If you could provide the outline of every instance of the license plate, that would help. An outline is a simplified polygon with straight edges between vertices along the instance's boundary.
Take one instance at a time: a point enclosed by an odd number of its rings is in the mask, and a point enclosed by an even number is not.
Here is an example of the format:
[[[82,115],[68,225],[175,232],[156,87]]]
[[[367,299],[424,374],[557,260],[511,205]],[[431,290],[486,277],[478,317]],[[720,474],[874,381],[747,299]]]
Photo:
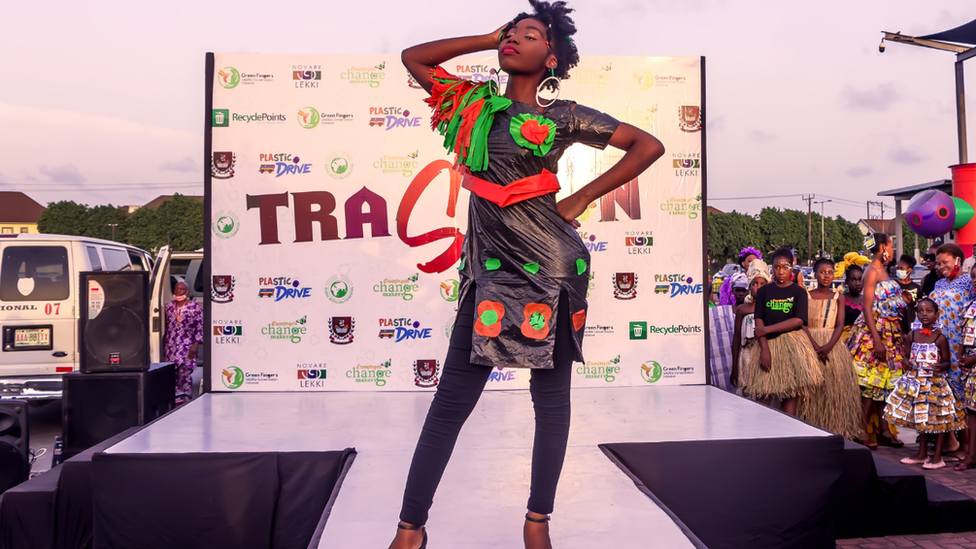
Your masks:
[[[14,348],[24,347],[50,346],[51,328],[32,328],[30,329],[15,329],[14,338]]]

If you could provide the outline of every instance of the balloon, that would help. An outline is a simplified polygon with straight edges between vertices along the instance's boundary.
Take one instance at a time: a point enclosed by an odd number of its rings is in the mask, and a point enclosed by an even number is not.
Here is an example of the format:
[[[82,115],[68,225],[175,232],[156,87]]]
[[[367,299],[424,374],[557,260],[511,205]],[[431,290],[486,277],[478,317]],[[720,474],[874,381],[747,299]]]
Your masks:
[[[954,224],[956,212],[955,204],[949,195],[940,191],[929,189],[916,194],[909,203],[904,214],[905,219],[912,231],[921,236],[933,238],[949,233]]]

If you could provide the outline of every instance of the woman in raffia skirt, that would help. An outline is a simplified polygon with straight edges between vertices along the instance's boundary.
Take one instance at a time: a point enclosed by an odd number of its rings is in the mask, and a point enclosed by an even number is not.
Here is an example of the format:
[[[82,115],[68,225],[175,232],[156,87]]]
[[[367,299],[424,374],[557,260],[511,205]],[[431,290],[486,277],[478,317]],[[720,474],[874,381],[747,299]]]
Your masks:
[[[807,333],[820,360],[819,364],[824,376],[824,384],[810,388],[801,396],[798,408],[798,417],[848,439],[856,438],[861,432],[861,415],[860,394],[851,354],[843,344],[838,345],[842,336],[845,312],[845,297],[838,287],[836,292],[832,287],[835,272],[833,260],[823,258],[816,262],[814,271],[819,287],[809,292]]]
[[[757,259],[751,262],[747,272],[749,295],[745,297],[745,302],[736,308],[735,313],[732,349],[733,363],[730,378],[731,385],[737,388],[737,393],[741,395],[741,386],[739,382],[740,370],[740,364],[750,363],[754,354],[758,355],[759,347],[755,337],[755,321],[754,317],[755,303],[755,298],[759,289],[772,281],[768,266],[762,259]]]
[[[782,247],[772,254],[774,283],[760,287],[756,294],[755,319],[755,333],[759,346],[760,352],[752,354],[748,363],[742,364],[743,393],[769,405],[774,397],[779,397],[782,403],[782,410],[791,415],[796,415],[797,397],[806,389],[823,384],[823,374],[818,365],[819,360],[809,340],[802,330],[807,320],[808,297],[805,289],[791,281],[793,262],[792,250]]]

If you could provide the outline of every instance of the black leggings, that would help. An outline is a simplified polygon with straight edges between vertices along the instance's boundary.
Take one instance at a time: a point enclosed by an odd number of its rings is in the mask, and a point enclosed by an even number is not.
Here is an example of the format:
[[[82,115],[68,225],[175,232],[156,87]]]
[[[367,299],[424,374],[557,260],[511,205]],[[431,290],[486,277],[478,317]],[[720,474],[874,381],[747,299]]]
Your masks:
[[[472,286],[460,307],[441,379],[430,407],[411,463],[399,520],[414,525],[425,525],[434,494],[453,451],[460,429],[475,407],[491,372],[491,367],[469,363],[475,306],[474,290]],[[553,510],[556,487],[565,456],[570,423],[570,386],[574,353],[567,300],[561,297],[553,357],[554,369],[532,369],[530,381],[530,391],[535,412],[535,433],[532,457],[531,485],[527,509],[540,514],[550,514]]]

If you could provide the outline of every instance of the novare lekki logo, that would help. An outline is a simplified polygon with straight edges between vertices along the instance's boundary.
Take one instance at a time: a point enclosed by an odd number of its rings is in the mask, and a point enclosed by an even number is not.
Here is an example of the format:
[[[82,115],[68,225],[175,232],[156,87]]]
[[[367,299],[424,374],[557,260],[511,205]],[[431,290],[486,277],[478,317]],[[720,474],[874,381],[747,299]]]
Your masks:
[[[415,386],[423,388],[431,388],[436,387],[439,381],[438,377],[440,368],[439,361],[432,359],[421,359],[414,361],[413,368],[415,376]]]
[[[330,342],[336,344],[348,344],[353,342],[354,338],[355,321],[353,317],[349,316],[335,316],[329,318],[328,322],[330,333]]]
[[[625,245],[627,249],[627,253],[631,255],[646,255],[652,252],[651,248],[653,245],[653,237],[651,231],[629,231],[625,233]]]
[[[337,304],[345,303],[350,300],[353,294],[353,286],[351,280],[347,277],[343,275],[337,275],[330,278],[327,282],[326,292],[330,301]]]
[[[299,384],[299,388],[323,388],[327,377],[326,363],[297,363],[297,377]]]
[[[243,386],[245,379],[244,373],[238,366],[229,366],[221,370],[221,380],[226,389],[235,390]]]
[[[608,383],[613,383],[617,376],[621,374],[620,359],[620,354],[615,357],[607,361],[586,361],[584,365],[577,366],[576,373],[587,379],[602,379]]]
[[[333,152],[329,157],[329,162],[326,170],[329,176],[335,179],[339,180],[347,178],[352,172],[354,167],[351,156],[347,153],[343,152]]]
[[[212,223],[212,228],[213,234],[222,239],[229,239],[236,235],[239,229],[239,220],[236,214],[230,211],[222,210],[214,213],[214,220]]]
[[[292,78],[295,88],[307,89],[318,88],[322,77],[321,65],[300,65],[292,65]]]
[[[240,344],[243,335],[242,320],[215,320],[213,324],[213,332],[212,343],[216,345]]]
[[[391,365],[392,361],[389,359],[384,362],[379,364],[358,364],[353,368],[346,371],[345,375],[347,379],[351,379],[356,383],[369,383],[379,387],[385,386],[392,375]]]
[[[214,179],[231,179],[234,175],[234,169],[236,162],[236,154],[231,151],[223,151],[221,152],[214,152],[212,158],[212,165],[211,174]]]

